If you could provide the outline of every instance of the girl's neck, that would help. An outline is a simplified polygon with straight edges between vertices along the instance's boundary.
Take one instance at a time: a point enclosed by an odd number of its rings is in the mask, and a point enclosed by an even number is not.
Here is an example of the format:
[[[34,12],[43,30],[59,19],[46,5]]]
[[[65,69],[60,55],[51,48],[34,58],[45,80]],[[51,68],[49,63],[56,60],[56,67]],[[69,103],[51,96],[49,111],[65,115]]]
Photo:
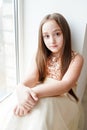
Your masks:
[[[51,56],[59,59],[63,56],[62,55],[61,53],[52,53]]]

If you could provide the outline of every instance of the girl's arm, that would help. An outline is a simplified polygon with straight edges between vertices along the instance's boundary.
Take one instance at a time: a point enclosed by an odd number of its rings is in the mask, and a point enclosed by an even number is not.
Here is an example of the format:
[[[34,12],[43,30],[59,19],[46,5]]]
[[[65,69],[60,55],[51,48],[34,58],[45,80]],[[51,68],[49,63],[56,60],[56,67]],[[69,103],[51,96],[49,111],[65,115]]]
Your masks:
[[[38,80],[38,73],[37,66],[35,60],[35,56],[33,56],[29,69],[28,68],[26,76],[23,80],[19,85],[19,86],[23,85],[24,86],[30,87],[31,88],[37,84]]]
[[[60,95],[64,93],[69,91],[71,88],[75,86],[75,84],[77,81],[79,77],[83,64],[83,58],[82,56],[78,54],[79,55],[76,55],[74,59],[71,62],[67,71],[63,77],[61,81],[54,80],[54,82],[45,83],[35,86],[37,87],[32,88],[32,89],[38,96],[39,98],[43,97],[41,98],[45,97],[52,96]]]
[[[17,85],[16,92],[17,97],[18,101],[18,102],[15,107],[14,110],[14,114],[21,116],[26,114],[26,112],[30,112],[28,111],[32,109],[30,108],[32,108],[36,105],[38,101],[38,99],[37,95],[30,89],[37,84],[38,80],[38,72],[35,61],[35,58],[33,58],[31,66],[31,69],[29,69],[28,74],[24,80],[20,83]]]

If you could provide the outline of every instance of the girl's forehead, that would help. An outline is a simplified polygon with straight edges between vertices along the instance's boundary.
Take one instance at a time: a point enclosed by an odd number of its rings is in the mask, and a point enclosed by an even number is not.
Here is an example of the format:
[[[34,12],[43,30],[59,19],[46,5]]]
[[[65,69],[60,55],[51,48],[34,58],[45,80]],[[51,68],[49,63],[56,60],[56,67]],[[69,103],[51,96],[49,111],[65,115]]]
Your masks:
[[[58,24],[55,20],[49,20],[45,22],[42,27],[42,32],[45,33],[49,31],[61,30],[60,26]]]

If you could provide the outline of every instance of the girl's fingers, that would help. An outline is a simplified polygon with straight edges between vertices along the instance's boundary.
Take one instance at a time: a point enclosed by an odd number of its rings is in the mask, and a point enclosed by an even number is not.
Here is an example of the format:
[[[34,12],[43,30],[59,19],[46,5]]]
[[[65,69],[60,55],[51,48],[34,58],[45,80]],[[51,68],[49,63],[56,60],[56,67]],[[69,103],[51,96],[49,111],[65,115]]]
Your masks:
[[[19,112],[18,116],[24,116],[29,113],[29,110],[25,109],[22,105],[20,108],[20,112]]]
[[[20,98],[22,95],[21,96],[19,95],[20,100],[18,105],[14,108],[14,114],[17,116],[23,116],[30,112],[34,107],[37,103],[38,99],[37,94],[36,96],[36,92],[35,94],[32,89],[28,89],[25,93],[25,90],[23,94],[25,95],[21,98]],[[23,99],[23,100],[22,101],[22,99]]]
[[[37,103],[34,101],[29,100],[25,103],[27,103],[31,106],[33,106]]]
[[[35,101],[38,101],[38,97],[37,97],[36,93],[35,93],[31,90],[30,89],[30,93],[32,97]]]
[[[23,116],[25,114],[23,108],[21,107],[20,106],[18,116]]]
[[[35,105],[35,104],[32,105],[28,103],[26,103],[23,105],[25,109],[29,110],[33,108]]]
[[[17,108],[17,105],[16,105],[13,111],[15,115],[15,113]]]
[[[16,106],[15,110],[14,108],[14,113],[15,115],[19,115],[20,111],[19,106]]]
[[[27,109],[23,106],[16,106],[14,109],[14,114],[17,116],[25,116],[28,112],[29,114],[30,109],[29,108]]]

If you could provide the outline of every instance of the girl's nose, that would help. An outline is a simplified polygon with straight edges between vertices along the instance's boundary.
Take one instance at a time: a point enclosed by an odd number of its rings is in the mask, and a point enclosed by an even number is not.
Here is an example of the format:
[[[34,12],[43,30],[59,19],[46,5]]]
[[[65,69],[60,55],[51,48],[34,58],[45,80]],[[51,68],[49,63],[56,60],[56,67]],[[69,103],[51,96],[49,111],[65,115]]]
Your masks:
[[[50,38],[50,43],[53,44],[55,43],[55,39],[52,35]]]

